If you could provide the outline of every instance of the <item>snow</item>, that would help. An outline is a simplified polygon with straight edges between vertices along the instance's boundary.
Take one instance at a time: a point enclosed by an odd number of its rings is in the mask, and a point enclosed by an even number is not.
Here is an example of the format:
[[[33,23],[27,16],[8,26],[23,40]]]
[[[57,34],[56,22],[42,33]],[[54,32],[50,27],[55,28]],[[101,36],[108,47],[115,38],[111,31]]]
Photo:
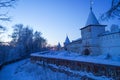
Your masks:
[[[29,62],[31,61],[27,59],[28,60],[25,60],[11,64],[4,67],[0,72],[0,80],[80,80],[80,78],[66,75],[67,74],[56,72],[54,72],[48,68],[39,66],[37,64],[33,64]]]
[[[10,64],[4,67],[3,68],[0,72],[0,80],[81,80],[82,78],[86,78],[86,76],[93,79],[98,80],[113,80],[110,78],[108,78],[104,76],[95,76],[91,73],[84,72],[80,71],[74,71],[69,69],[69,68],[61,66],[57,66],[52,64],[45,64],[51,66],[57,69],[62,69],[66,71],[68,71],[72,73],[71,75],[67,75],[67,74],[56,71],[57,72],[52,71],[51,69],[46,66],[43,66],[45,67],[38,65],[43,63],[41,62],[35,63],[31,63],[29,59],[26,59],[12,64]],[[76,77],[72,75],[74,75],[81,75]]]
[[[0,80],[7,80],[11,79],[11,78],[13,75],[16,68],[20,66],[18,65],[21,65],[24,61],[24,60],[20,62],[19,62],[16,64],[17,63],[6,66],[8,67],[3,67],[3,68],[0,72]]]
[[[99,25],[99,23],[92,10],[90,10],[90,12],[85,26],[92,25]]]
[[[44,55],[43,53],[41,54],[40,52],[32,54],[30,55],[32,56],[36,56],[47,57],[54,58],[63,59],[72,60],[86,62],[90,62],[94,63],[103,64],[113,65],[120,66],[120,57],[115,57],[108,59],[107,60],[106,55],[94,56],[84,56],[80,55],[77,53],[70,52],[64,51],[49,51],[51,52],[46,52]]]
[[[88,79],[92,80],[90,79],[101,80],[112,80],[112,78],[108,78],[104,76],[96,76],[89,72],[89,73],[85,71],[75,71],[70,69],[70,68],[63,66],[57,66],[54,64],[47,64],[47,66],[51,66],[56,69],[58,69],[64,71],[70,72],[72,76],[74,75],[75,76],[76,75],[82,78],[85,77],[89,78],[87,79],[90,80]],[[42,64],[44,63],[38,61],[35,63]]]

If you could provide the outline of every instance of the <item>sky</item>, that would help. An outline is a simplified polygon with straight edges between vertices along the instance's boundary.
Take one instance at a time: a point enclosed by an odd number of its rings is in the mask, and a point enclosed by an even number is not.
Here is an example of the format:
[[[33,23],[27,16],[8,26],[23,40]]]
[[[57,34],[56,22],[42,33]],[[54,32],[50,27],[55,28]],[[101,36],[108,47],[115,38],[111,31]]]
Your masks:
[[[12,26],[16,24],[23,24],[26,26],[28,25],[36,31],[36,30],[41,32],[43,37],[46,39],[47,39],[48,44],[55,45],[57,45],[59,41],[60,42],[62,46],[67,34],[70,40],[70,41],[75,40],[81,37],[80,28],[84,27],[86,23],[87,18],[90,10],[90,0],[19,0],[14,8],[9,9],[9,15],[12,16],[12,21],[10,22],[5,22],[1,21],[1,24],[7,26],[7,33],[4,34],[6,35],[10,35],[12,32]],[[93,6],[93,11],[95,14],[97,18],[100,18],[98,17],[109,9],[111,4],[111,0],[93,0],[94,4],[93,2],[92,8]],[[118,24],[118,21],[102,21],[99,23],[107,25],[114,24]],[[10,39],[10,37],[4,37],[4,41],[9,41]]]

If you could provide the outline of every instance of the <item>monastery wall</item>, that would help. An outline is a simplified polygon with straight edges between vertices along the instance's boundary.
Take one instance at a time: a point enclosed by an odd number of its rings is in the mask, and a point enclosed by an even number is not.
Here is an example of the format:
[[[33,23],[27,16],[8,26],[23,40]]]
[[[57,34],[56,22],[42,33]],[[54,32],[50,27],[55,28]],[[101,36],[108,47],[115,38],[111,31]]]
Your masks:
[[[67,50],[72,52],[81,53],[81,43],[79,42],[72,42],[74,43],[70,43],[70,44],[66,46]]]
[[[111,33],[100,36],[99,41],[100,41],[99,45],[100,43],[100,49],[102,54],[109,54],[115,56],[120,55],[120,32],[114,32],[116,33]]]

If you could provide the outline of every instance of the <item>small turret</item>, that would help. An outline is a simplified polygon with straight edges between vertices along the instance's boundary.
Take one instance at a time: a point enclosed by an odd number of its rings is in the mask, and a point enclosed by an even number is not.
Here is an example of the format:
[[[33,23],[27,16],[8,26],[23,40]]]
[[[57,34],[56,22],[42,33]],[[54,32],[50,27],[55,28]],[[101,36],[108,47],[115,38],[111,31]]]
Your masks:
[[[58,43],[57,48],[57,50],[60,50],[61,49],[61,45],[62,44]]]
[[[64,46],[68,45],[70,42],[69,38],[68,37],[67,35],[66,38],[66,39],[64,43]]]

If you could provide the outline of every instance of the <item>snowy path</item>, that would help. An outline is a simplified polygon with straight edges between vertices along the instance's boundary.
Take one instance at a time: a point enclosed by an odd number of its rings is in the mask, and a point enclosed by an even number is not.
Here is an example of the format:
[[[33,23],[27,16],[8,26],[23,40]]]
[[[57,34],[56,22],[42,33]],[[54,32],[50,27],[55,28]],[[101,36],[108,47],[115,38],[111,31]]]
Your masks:
[[[26,59],[28,60],[24,60],[11,64],[4,67],[3,68],[0,72],[0,80],[79,80],[81,79],[77,77],[76,79],[76,77],[68,76],[67,75],[63,73],[55,72],[51,71],[50,69],[41,67],[35,64],[31,64],[30,61],[31,60]]]
[[[13,75],[14,77],[15,71],[21,64],[25,62],[25,60],[22,61],[8,65],[4,67],[3,68],[0,72],[0,80],[8,80],[12,79]]]

